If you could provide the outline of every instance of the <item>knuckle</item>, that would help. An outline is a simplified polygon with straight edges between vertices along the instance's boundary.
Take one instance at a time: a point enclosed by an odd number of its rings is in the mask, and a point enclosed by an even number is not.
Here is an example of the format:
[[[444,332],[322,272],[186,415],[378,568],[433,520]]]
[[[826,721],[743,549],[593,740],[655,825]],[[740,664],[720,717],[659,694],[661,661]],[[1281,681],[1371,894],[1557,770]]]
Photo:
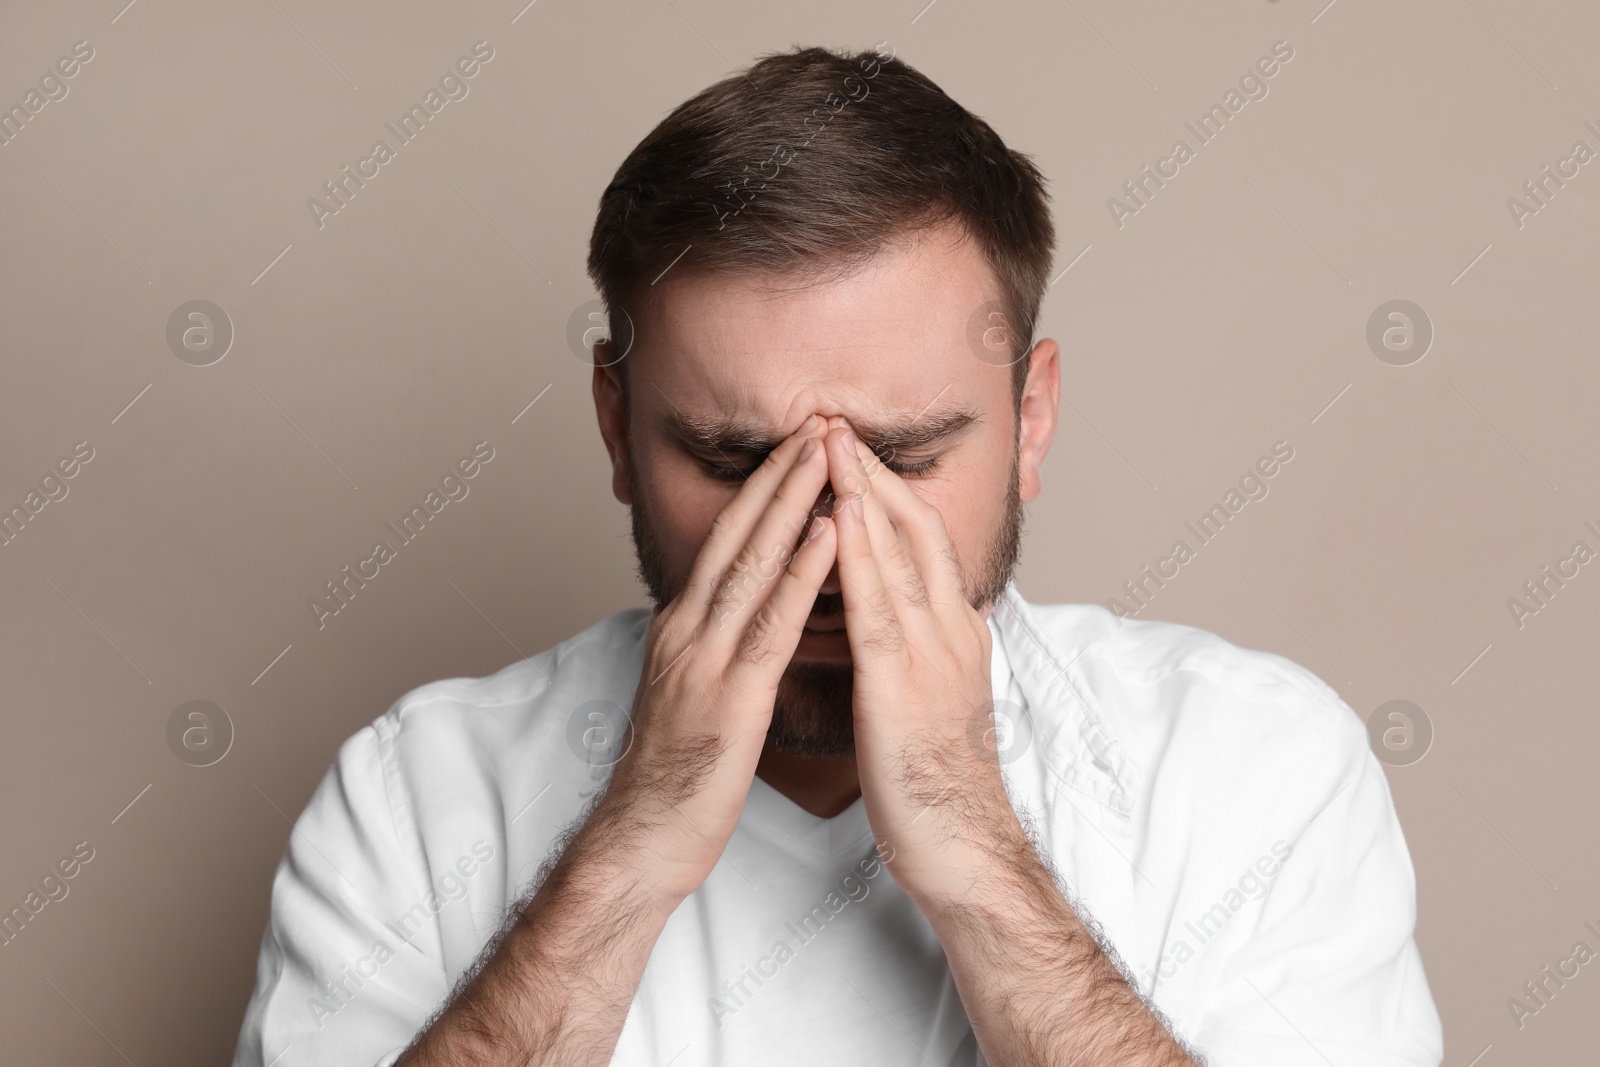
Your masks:
[[[775,638],[775,622],[772,617],[770,607],[764,606],[741,635],[736,648],[735,655],[739,661],[751,666],[760,666],[772,660],[777,654]]]
[[[781,442],[778,447],[771,448],[756,469],[769,471],[777,469],[783,461],[784,452]]]
[[[708,538],[707,543],[724,538],[731,535],[736,524],[731,504],[720,511],[713,520]]]
[[[684,626],[677,608],[679,601],[674,599],[656,618],[647,634],[647,645],[648,653],[651,657],[658,656],[667,649],[680,647],[685,643],[682,633]]]
[[[898,589],[901,596],[906,602],[919,609],[927,608],[930,603],[928,592],[923,582],[915,574],[904,578],[899,582]]]
[[[887,562],[891,572],[899,572],[902,576],[899,581],[902,591],[909,595],[911,585],[921,585],[921,578],[916,560],[907,548],[897,540],[886,549]]]
[[[872,603],[872,621],[863,643],[867,649],[882,654],[898,652],[903,645],[903,634],[899,622],[885,591],[874,596]]]
[[[873,652],[886,655],[899,652],[903,645],[903,638],[898,624],[893,621],[881,621],[872,627],[863,642],[863,646]]]
[[[943,546],[951,543],[947,524],[941,511],[935,506],[913,493],[913,500],[909,508],[909,523],[916,528],[921,535],[933,543]]]
[[[720,573],[713,584],[708,605],[714,612],[726,608],[735,608],[749,598],[753,576],[746,558],[742,555]]]

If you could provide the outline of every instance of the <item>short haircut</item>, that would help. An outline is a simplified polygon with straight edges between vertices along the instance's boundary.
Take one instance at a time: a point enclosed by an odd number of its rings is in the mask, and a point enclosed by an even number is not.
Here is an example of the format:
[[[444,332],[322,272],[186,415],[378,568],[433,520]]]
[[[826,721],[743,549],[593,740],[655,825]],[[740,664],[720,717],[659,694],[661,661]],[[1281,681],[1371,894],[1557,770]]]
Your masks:
[[[982,251],[999,285],[999,308],[1011,339],[1014,400],[1020,404],[1036,320],[1053,256],[1054,233],[1043,176],[1028,157],[1008,148],[988,124],[952,100],[932,80],[880,47],[878,51],[843,52],[811,47],[763,56],[747,69],[714,84],[673,109],[628,155],[603,193],[590,242],[587,269],[608,309],[632,308],[662,271],[848,276],[892,242],[934,225],[953,220]]]

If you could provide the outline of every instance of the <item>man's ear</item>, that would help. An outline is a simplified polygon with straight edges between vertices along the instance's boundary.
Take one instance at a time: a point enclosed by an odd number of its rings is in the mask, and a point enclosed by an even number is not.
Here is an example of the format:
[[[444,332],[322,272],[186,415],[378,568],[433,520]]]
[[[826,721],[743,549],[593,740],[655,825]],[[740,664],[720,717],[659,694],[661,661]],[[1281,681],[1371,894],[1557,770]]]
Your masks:
[[[1044,338],[1033,347],[1019,413],[1019,494],[1022,501],[1031,503],[1042,490],[1042,464],[1053,440],[1058,416],[1060,389],[1059,347],[1053,339]]]
[[[592,389],[599,428],[610,458],[613,470],[613,495],[623,505],[632,505],[629,489],[629,449],[627,407],[620,374],[616,367],[602,364],[597,360],[593,370]]]

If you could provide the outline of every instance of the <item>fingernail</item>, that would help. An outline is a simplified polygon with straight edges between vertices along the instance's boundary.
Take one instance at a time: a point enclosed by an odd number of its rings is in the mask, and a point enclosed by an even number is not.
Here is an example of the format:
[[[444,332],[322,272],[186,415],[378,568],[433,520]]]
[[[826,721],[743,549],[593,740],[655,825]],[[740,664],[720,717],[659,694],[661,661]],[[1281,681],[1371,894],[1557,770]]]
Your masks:
[[[841,441],[845,446],[853,452],[856,446],[856,440],[855,436],[851,430],[846,428],[842,434]]]
[[[864,519],[864,514],[862,497],[858,494],[850,497],[847,502],[847,507],[851,514],[858,520]]]
[[[818,422],[819,416],[813,413],[807,419],[800,427],[797,432],[803,435],[808,435],[813,433],[818,427]]]
[[[797,462],[803,462],[807,460],[816,449],[816,439],[813,437],[808,437],[803,444],[798,457]]]

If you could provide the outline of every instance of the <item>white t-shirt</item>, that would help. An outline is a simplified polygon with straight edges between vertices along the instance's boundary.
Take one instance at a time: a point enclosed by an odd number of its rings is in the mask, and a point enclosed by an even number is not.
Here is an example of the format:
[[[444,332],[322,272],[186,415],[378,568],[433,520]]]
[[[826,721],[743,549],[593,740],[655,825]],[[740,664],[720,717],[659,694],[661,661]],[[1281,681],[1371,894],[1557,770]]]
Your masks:
[[[659,1036],[634,1046],[645,1035],[626,1033],[615,1058],[618,1063],[665,1064],[681,1049],[677,1064],[762,1064],[774,1067],[814,1067],[818,1063],[971,1067],[982,1062],[941,946],[926,918],[895,882],[880,858],[861,797],[833,819],[817,818],[756,777],[733,837],[710,878],[675,912],[653,953],[640,1000],[672,1005],[655,1023],[676,1020],[666,1061],[649,1052],[664,1047]],[[991,678],[997,699],[1012,693],[1013,681],[1002,642],[993,643]]]
[[[1171,624],[1118,620],[1094,605],[1031,606],[1010,587],[992,614],[994,695],[1015,729],[1002,735],[1006,785],[1077,902],[1180,1037],[1228,1067],[1437,1067],[1442,1053],[1438,1018],[1414,947],[1414,877],[1384,779],[1359,721],[1326,685],[1284,658],[1239,649],[1206,632]],[[648,611],[621,612],[555,648],[484,679],[454,679],[419,688],[347,742],[299,821],[276,877],[255,990],[240,1037],[235,1066],[391,1065],[473,961],[560,836],[609,773],[583,737],[597,707],[628,707],[640,673]],[[855,1063],[975,1067],[983,1063],[934,931],[878,859],[862,800],[830,820],[814,817],[757,778],[722,860],[669,920],[648,962],[612,1062],[649,1067]]]

